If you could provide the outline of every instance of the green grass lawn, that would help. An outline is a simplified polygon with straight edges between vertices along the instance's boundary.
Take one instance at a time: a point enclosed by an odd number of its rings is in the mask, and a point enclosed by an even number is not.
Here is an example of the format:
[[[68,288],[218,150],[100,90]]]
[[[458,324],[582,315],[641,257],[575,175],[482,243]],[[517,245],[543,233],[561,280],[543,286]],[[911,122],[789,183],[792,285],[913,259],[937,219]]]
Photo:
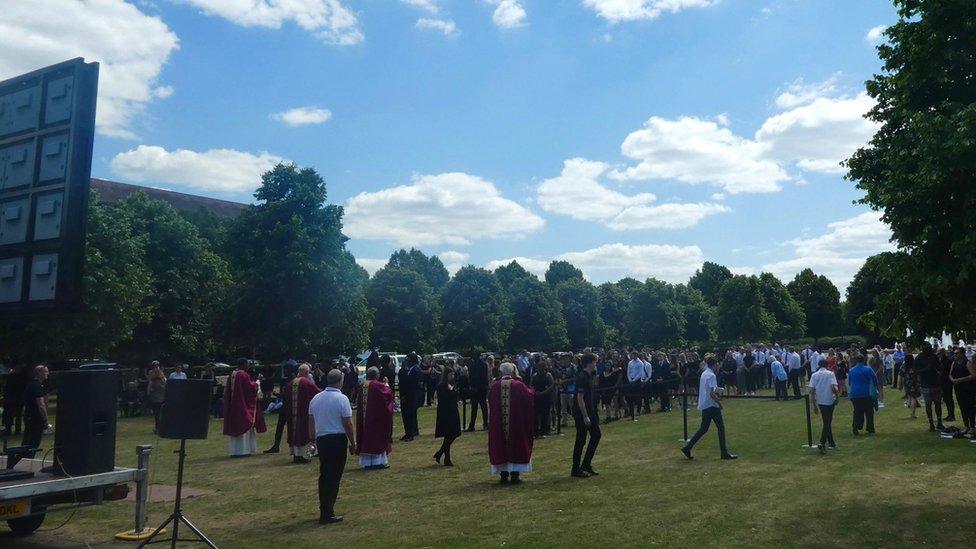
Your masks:
[[[584,480],[569,477],[573,430],[535,443],[534,469],[521,487],[502,487],[488,473],[486,434],[466,432],[454,446],[455,468],[439,467],[431,458],[439,443],[433,439],[433,408],[420,410],[422,436],[413,442],[395,445],[389,470],[365,473],[350,458],[336,510],[347,518],[341,525],[317,525],[316,464],[294,465],[286,454],[230,460],[219,421],[212,422],[209,441],[190,441],[186,485],[218,492],[186,501],[185,513],[221,547],[424,546],[660,546],[664,547],[793,546],[973,546],[973,518],[976,507],[976,445],[961,441],[944,441],[927,431],[926,419],[909,420],[907,410],[895,399],[878,415],[876,436],[854,438],[850,431],[851,409],[845,398],[835,414],[835,432],[839,450],[824,456],[805,448],[805,422],[802,402],[727,401],[725,413],[730,449],[741,456],[737,462],[720,462],[714,430],[699,444],[694,462],[680,455],[681,411],[639,417],[639,422],[620,421],[606,426],[594,466],[602,475]],[[79,511],[69,523],[57,530],[37,534],[28,542],[39,545],[109,545],[115,532],[132,528],[132,503],[115,502]],[[150,417],[119,420],[117,463],[133,466],[135,444],[155,444],[151,475],[154,484],[175,482],[177,443],[152,437]],[[170,504],[152,504],[150,524],[158,524],[170,510]],[[66,515],[53,513],[42,528],[57,527]],[[273,432],[260,436],[260,449],[268,448]],[[698,411],[689,411],[692,432],[698,424]],[[819,437],[819,419],[814,415],[815,438]]]

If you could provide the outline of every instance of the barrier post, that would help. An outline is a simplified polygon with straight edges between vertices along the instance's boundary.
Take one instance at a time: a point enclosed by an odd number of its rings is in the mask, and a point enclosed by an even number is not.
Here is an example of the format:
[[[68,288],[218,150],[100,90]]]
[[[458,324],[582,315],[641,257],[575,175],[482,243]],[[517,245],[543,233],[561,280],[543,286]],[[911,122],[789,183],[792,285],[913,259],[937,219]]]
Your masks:
[[[462,428],[467,425],[467,418],[466,420],[467,415],[467,413],[466,415],[468,399],[466,398],[462,398]]]
[[[805,403],[806,423],[807,429],[808,443],[807,448],[813,448],[812,422],[811,420],[810,401],[809,394],[803,395]]]
[[[682,401],[683,423],[683,432],[684,436],[682,441],[687,442],[689,438],[688,433],[688,396],[686,391],[682,393]]]
[[[561,399],[562,392],[562,388],[559,388],[556,393],[557,399],[556,398],[557,414],[556,413],[557,420],[557,434],[562,436],[562,397]]]

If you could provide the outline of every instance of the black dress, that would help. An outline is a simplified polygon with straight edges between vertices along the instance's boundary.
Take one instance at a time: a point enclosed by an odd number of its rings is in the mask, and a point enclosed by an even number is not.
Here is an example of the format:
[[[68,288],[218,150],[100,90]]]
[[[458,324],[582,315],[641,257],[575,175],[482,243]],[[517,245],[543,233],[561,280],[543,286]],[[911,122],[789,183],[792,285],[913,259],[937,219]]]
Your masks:
[[[461,425],[458,404],[459,394],[457,388],[450,388],[444,384],[439,384],[437,388],[437,411],[435,433],[435,437],[459,437],[461,434]]]

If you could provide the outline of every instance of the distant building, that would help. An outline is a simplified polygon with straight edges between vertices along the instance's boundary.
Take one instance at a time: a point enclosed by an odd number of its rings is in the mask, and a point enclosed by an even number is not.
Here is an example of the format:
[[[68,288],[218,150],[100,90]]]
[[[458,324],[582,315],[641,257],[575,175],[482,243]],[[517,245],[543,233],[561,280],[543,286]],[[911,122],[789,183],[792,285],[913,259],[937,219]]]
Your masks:
[[[91,188],[96,191],[100,201],[111,204],[122,201],[137,191],[142,191],[152,198],[169,204],[178,211],[193,212],[203,209],[222,217],[235,218],[249,205],[236,202],[193,195],[172,191],[106,180],[91,178]]]

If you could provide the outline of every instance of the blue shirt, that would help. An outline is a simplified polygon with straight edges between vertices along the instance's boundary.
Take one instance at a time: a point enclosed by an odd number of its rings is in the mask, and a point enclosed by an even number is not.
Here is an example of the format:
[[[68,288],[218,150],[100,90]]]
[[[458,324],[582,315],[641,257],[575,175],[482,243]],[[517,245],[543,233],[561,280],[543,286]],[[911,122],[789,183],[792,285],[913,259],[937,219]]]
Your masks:
[[[180,372],[174,371],[169,375],[169,379],[174,380],[183,380],[187,379],[187,376],[185,372]]]
[[[785,381],[789,378],[781,362],[777,360],[774,360],[771,366],[773,375],[777,380],[781,381]]]
[[[904,362],[905,358],[905,353],[901,350],[896,350],[893,355],[895,362],[900,364]]]
[[[850,370],[849,375],[850,390],[849,395],[850,399],[859,398],[871,397],[871,387],[872,383],[876,383],[876,377],[874,371],[868,366],[860,363]]]

